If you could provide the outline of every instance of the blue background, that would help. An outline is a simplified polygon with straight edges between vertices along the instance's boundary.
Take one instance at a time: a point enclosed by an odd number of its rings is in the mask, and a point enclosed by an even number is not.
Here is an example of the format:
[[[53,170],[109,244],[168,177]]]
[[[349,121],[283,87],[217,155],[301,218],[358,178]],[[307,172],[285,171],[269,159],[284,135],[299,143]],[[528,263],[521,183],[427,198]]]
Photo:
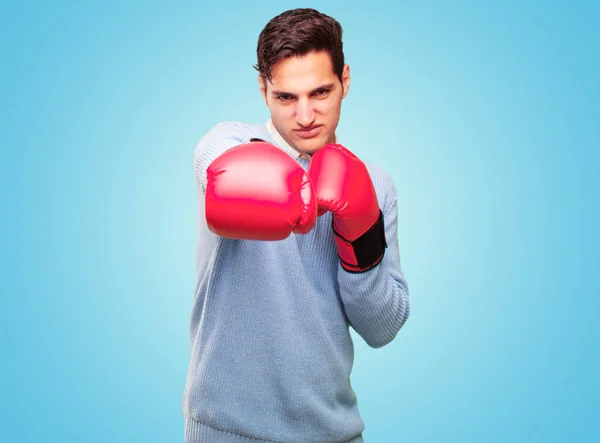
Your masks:
[[[189,358],[188,325],[193,295],[196,209],[192,154],[199,137],[220,120],[264,122],[269,114],[260,97],[253,65],[258,34],[269,19],[288,8],[311,6],[337,18],[343,24],[345,51],[353,79],[337,133],[347,146],[363,158],[383,165],[392,174],[399,192],[399,234],[402,263],[411,291],[412,315],[394,342],[379,350],[370,349],[356,334],[356,362],[352,380],[364,421],[366,442],[598,442],[599,380],[599,248],[600,85],[600,8],[592,2],[369,2],[360,5],[338,1],[303,4],[285,1],[245,2],[231,0],[206,6],[206,2],[3,2],[0,8],[0,147],[1,218],[0,397],[0,442],[174,442],[184,440],[181,401]]]

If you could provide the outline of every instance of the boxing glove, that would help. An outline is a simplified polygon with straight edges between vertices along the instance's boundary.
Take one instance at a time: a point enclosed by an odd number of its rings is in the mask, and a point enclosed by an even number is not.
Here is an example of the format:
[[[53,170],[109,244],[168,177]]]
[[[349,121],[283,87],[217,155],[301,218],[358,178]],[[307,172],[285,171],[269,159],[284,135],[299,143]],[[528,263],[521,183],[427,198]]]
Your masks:
[[[207,183],[205,197],[205,211],[207,224],[210,230],[220,236],[234,239],[255,240],[282,240],[292,233],[305,234],[314,227],[317,215],[317,205],[313,187],[307,173],[295,160],[282,150],[264,141],[252,141],[227,150],[207,167]]]
[[[342,267],[348,272],[364,272],[376,266],[382,259],[387,245],[385,237],[383,217],[371,179],[365,164],[346,148],[338,144],[329,144],[313,153],[308,172],[316,191],[319,216],[329,210],[332,214],[332,220],[335,242]]]

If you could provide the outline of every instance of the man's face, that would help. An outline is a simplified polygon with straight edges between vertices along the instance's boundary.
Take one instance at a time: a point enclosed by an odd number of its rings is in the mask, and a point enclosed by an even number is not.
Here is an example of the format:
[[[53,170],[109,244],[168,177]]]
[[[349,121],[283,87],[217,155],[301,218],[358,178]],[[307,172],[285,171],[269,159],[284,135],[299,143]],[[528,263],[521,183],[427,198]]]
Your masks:
[[[311,154],[327,144],[335,141],[335,132],[340,116],[342,99],[346,96],[350,82],[349,66],[345,64],[341,82],[334,72],[331,58],[327,52],[321,51],[298,57],[291,57],[281,60],[272,67],[272,80],[264,85],[259,75],[259,81],[261,92],[271,114],[271,119],[275,128],[288,144],[300,152]]]

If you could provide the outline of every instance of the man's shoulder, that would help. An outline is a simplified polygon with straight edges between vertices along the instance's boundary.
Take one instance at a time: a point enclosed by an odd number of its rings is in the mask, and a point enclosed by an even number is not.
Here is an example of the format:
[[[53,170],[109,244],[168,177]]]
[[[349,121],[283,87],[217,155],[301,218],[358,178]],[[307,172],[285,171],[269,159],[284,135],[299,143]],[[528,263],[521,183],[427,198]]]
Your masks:
[[[393,187],[394,185],[392,177],[386,169],[378,164],[367,161],[362,161],[366,166],[369,173],[374,184],[375,185],[379,184],[386,187]]]
[[[242,140],[257,135],[263,135],[267,132],[265,124],[250,124],[238,121],[223,121],[216,124],[207,132],[205,136],[216,137],[222,136],[229,137],[238,137]]]
[[[383,167],[377,164],[366,161],[364,161],[370,176],[381,206],[384,211],[397,201],[397,190],[392,177]]]
[[[216,155],[219,155],[226,150],[234,146],[249,142],[252,138],[268,139],[269,135],[264,124],[249,124],[237,121],[223,121],[215,125],[202,136],[195,147],[195,157],[203,155],[208,159],[212,161]]]

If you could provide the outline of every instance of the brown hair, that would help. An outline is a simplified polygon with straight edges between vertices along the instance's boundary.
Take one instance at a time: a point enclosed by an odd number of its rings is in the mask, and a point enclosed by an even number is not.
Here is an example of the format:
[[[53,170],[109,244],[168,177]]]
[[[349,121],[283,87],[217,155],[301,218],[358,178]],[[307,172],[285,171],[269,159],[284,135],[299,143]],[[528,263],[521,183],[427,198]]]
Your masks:
[[[343,32],[340,23],[331,17],[309,8],[299,8],[284,12],[270,20],[260,33],[257,46],[257,55],[258,63],[253,66],[261,75],[266,86],[266,80],[272,81],[272,66],[282,59],[294,56],[301,56],[313,51],[327,51],[331,58],[334,72],[341,81],[344,64],[342,37]]]

